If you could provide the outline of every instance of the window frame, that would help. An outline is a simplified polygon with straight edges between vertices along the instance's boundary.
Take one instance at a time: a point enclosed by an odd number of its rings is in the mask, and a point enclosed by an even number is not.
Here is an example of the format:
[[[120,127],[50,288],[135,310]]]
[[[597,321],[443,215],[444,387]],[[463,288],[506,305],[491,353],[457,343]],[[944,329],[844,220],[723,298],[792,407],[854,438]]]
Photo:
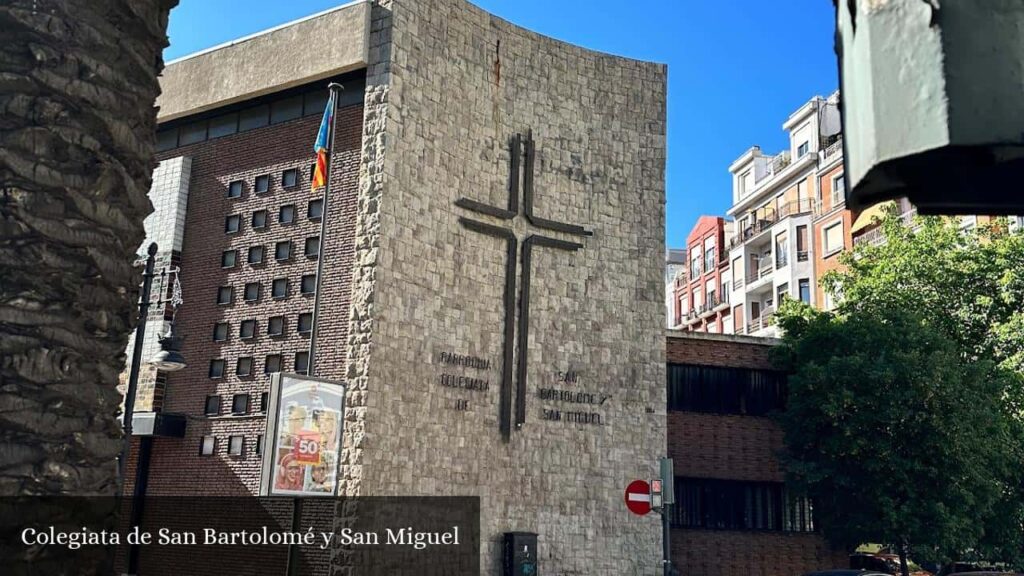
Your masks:
[[[265,229],[269,227],[269,212],[265,209],[261,209],[253,212],[251,219],[251,227],[255,230],[261,230]],[[262,215],[262,224],[257,224],[257,217]]]
[[[250,303],[259,302],[261,293],[261,283],[258,281],[254,282],[250,282],[245,284],[244,291],[244,301]],[[256,293],[254,298],[249,298],[249,287],[255,287]]]
[[[320,257],[321,248],[320,235],[312,236],[305,238],[304,245],[304,254],[307,259],[316,259]],[[312,242],[315,242],[316,249],[314,253],[310,251],[310,246]]]
[[[208,372],[208,379],[223,379],[226,368],[226,361],[222,358],[216,358],[210,360]],[[219,373],[215,375],[215,367],[219,367]]]
[[[226,322],[216,322],[214,325],[214,329],[212,339],[213,342],[227,342],[230,336],[230,323]],[[222,337],[218,337],[222,333]]]
[[[234,457],[244,457],[245,447],[244,436],[240,435],[228,435],[228,455]],[[237,452],[235,449],[235,444],[237,441]]]
[[[235,376],[241,378],[252,377],[252,366],[253,356],[241,356],[236,361],[236,369]],[[247,369],[243,370],[243,365],[247,365]]]
[[[313,317],[312,313],[300,313],[297,318],[296,329],[297,333],[301,335],[306,335],[312,333],[313,323]],[[304,330],[302,328],[302,323],[303,317],[309,317],[309,328]]]
[[[231,414],[237,416],[250,414],[250,405],[251,399],[249,394],[245,393],[237,393],[232,395],[231,408]],[[239,406],[239,401],[243,402],[241,406]]]
[[[277,278],[273,279],[272,284],[271,293],[272,299],[278,300],[287,298],[288,296],[290,285],[289,280],[286,276],[282,278]],[[277,294],[277,287],[279,283],[283,283],[283,290],[281,294]]]
[[[320,221],[323,217],[323,198],[314,198],[309,201],[307,207],[307,218],[312,221]],[[318,205],[318,214],[314,215],[313,212],[313,207]]]
[[[296,219],[296,208],[295,204],[287,204],[279,207],[278,216],[278,223],[282,225],[287,225],[294,224]],[[281,217],[284,215],[286,209],[290,211],[290,218],[286,220]]]
[[[255,339],[257,336],[258,324],[256,319],[244,319],[239,324],[239,340],[248,340]],[[250,328],[248,335],[246,335],[247,328]]]
[[[235,180],[229,182],[225,193],[226,198],[231,199],[239,199],[243,197],[245,188],[243,180]],[[237,189],[237,195],[235,192]]]
[[[221,415],[222,407],[222,399],[220,395],[209,395],[205,397],[204,406],[204,416],[210,417],[211,416],[217,416]],[[215,403],[213,407],[214,408],[211,412],[211,403]]]
[[[225,217],[225,221],[224,230],[225,234],[232,235],[241,233],[241,215],[236,214],[232,214]],[[235,223],[236,225],[232,231],[231,227],[231,223]]]
[[[249,247],[247,251],[247,263],[253,266],[262,265],[265,261],[265,246],[261,245],[255,245]],[[253,258],[254,254],[258,254],[258,260]]]
[[[234,300],[234,290],[233,286],[219,286],[218,288],[216,300],[217,305],[221,306],[225,306],[233,304]],[[227,295],[227,299],[222,299],[222,295],[226,291]]]
[[[282,171],[281,178],[281,182],[282,188],[287,189],[296,187],[299,183],[299,176],[297,168],[290,168]],[[290,184],[286,184],[286,177],[290,174],[295,180]]]
[[[230,269],[235,268],[238,264],[238,250],[236,249],[222,251],[221,266],[222,269]],[[230,254],[231,264],[225,264],[225,261],[228,260]]]
[[[217,437],[213,435],[204,435],[200,437],[199,456],[204,457],[212,456],[216,455],[217,449]],[[207,441],[209,441],[209,451],[207,451]]]
[[[267,336],[272,337],[280,337],[285,335],[286,327],[286,317],[282,315],[269,317],[267,321]],[[280,330],[274,331],[275,322],[280,322]]]
[[[267,174],[263,174],[257,175],[254,179],[254,184],[253,189],[255,194],[260,195],[269,193],[271,189],[271,177],[269,173]],[[265,188],[261,189],[261,183],[265,183]]]
[[[821,232],[822,248],[823,253],[822,257],[826,258],[843,251],[845,248],[845,240],[843,237],[843,229],[842,231],[843,222],[841,218],[839,218],[822,226]],[[828,232],[836,228],[839,228],[840,244],[838,248],[834,247],[830,249],[828,245]]]
[[[291,260],[292,256],[293,242],[290,240],[283,240],[275,243],[275,261],[280,262],[285,262]],[[280,255],[283,247],[285,251],[284,256]]]

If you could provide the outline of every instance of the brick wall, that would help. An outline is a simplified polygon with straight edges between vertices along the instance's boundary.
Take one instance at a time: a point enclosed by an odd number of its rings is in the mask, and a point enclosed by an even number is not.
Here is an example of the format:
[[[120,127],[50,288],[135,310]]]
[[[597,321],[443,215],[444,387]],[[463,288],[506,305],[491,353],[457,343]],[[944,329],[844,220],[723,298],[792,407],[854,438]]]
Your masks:
[[[316,272],[317,259],[304,256],[305,239],[320,234],[320,222],[307,217],[308,202],[323,195],[310,193],[312,146],[321,116],[312,116],[174,149],[160,154],[160,160],[186,155],[193,159],[185,234],[180,266],[184,303],[177,315],[177,332],[185,337],[183,352],[189,367],[168,376],[163,411],[187,414],[188,420],[185,439],[157,438],[154,442],[148,489],[149,495],[176,494],[246,495],[258,492],[261,457],[256,454],[257,437],[264,432],[265,419],[260,410],[261,393],[269,391],[269,377],[263,373],[266,355],[281,354],[283,372],[293,372],[296,353],[308,351],[309,337],[296,332],[298,314],[312,312],[314,296],[300,294],[301,277]],[[325,259],[320,318],[318,325],[317,377],[343,380],[348,325],[356,198],[363,112],[362,104],[338,110],[326,240],[319,251]],[[230,415],[233,394],[248,394],[250,407],[247,415]],[[289,294],[281,300],[270,297],[274,278],[289,278]],[[267,322],[271,316],[285,316],[284,336],[267,336]],[[289,261],[275,261],[275,243],[291,239],[293,252]],[[200,440],[206,434],[218,438],[214,456],[199,456]],[[203,414],[208,395],[220,395],[221,416],[208,417]],[[244,301],[244,285],[250,282],[261,282],[260,299],[252,303]],[[238,337],[241,321],[251,319],[257,322],[256,336],[250,340]],[[245,437],[242,456],[228,455],[228,437],[234,435]],[[222,286],[234,287],[234,301],[228,305],[217,305],[217,289]],[[264,246],[263,264],[247,264],[247,248],[256,245]],[[242,216],[239,233],[225,234],[225,217],[234,214]],[[225,361],[224,378],[209,378],[210,360],[219,358]],[[251,377],[234,375],[240,357],[252,357]],[[295,204],[294,223],[278,223],[280,206]],[[226,269],[220,266],[223,251],[238,249],[237,265]],[[229,323],[227,341],[213,342],[214,325],[220,322]],[[227,198],[227,185],[236,179],[244,182],[241,198]],[[259,210],[267,210],[267,227],[254,230],[251,215]],[[297,185],[282,187],[282,171],[298,168]],[[270,174],[270,189],[265,193],[255,193],[255,177]]]
[[[676,476],[735,480],[781,482],[785,477],[776,456],[783,445],[783,433],[770,418],[668,411],[668,454],[674,459]],[[848,563],[845,552],[831,549],[820,535],[782,532],[672,529],[672,561],[685,576],[797,576],[811,570],[846,567]],[[770,352],[776,340],[743,336],[697,334],[672,331],[667,339],[667,362],[725,367],[772,369]]]

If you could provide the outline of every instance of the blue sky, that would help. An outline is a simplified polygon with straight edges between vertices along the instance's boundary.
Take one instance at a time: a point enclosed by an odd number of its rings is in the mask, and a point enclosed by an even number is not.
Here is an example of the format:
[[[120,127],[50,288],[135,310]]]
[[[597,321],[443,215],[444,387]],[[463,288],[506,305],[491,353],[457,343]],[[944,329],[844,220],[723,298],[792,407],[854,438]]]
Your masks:
[[[700,214],[724,214],[732,199],[728,165],[751,145],[757,144],[771,154],[787,145],[781,126],[788,115],[815,94],[826,95],[837,88],[838,78],[833,47],[833,6],[831,0],[785,0],[777,3],[760,0],[650,0],[643,2],[600,0],[472,0],[477,5],[519,25],[584,47],[669,64],[667,199],[667,244],[679,247]],[[169,60],[338,5],[345,0],[183,0],[172,12],[169,27],[170,45],[164,55]]]

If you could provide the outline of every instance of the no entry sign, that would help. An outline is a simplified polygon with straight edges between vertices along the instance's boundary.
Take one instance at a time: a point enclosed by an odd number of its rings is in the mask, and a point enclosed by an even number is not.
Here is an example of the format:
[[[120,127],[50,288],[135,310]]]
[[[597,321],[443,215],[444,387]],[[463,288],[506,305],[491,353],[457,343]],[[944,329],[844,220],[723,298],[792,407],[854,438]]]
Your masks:
[[[646,515],[651,511],[650,490],[649,484],[643,480],[633,480],[627,487],[625,493],[625,502],[628,509],[633,513],[639,515]]]

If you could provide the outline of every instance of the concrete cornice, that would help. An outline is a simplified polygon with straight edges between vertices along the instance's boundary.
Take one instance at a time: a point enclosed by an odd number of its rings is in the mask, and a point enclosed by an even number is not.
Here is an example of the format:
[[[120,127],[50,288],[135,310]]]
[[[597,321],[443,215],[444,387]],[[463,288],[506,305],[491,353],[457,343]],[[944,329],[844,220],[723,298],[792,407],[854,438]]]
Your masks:
[[[695,332],[672,329],[666,329],[666,338],[727,342],[731,342],[769,346],[775,346],[781,344],[782,340],[777,338],[730,334],[699,332]]]

